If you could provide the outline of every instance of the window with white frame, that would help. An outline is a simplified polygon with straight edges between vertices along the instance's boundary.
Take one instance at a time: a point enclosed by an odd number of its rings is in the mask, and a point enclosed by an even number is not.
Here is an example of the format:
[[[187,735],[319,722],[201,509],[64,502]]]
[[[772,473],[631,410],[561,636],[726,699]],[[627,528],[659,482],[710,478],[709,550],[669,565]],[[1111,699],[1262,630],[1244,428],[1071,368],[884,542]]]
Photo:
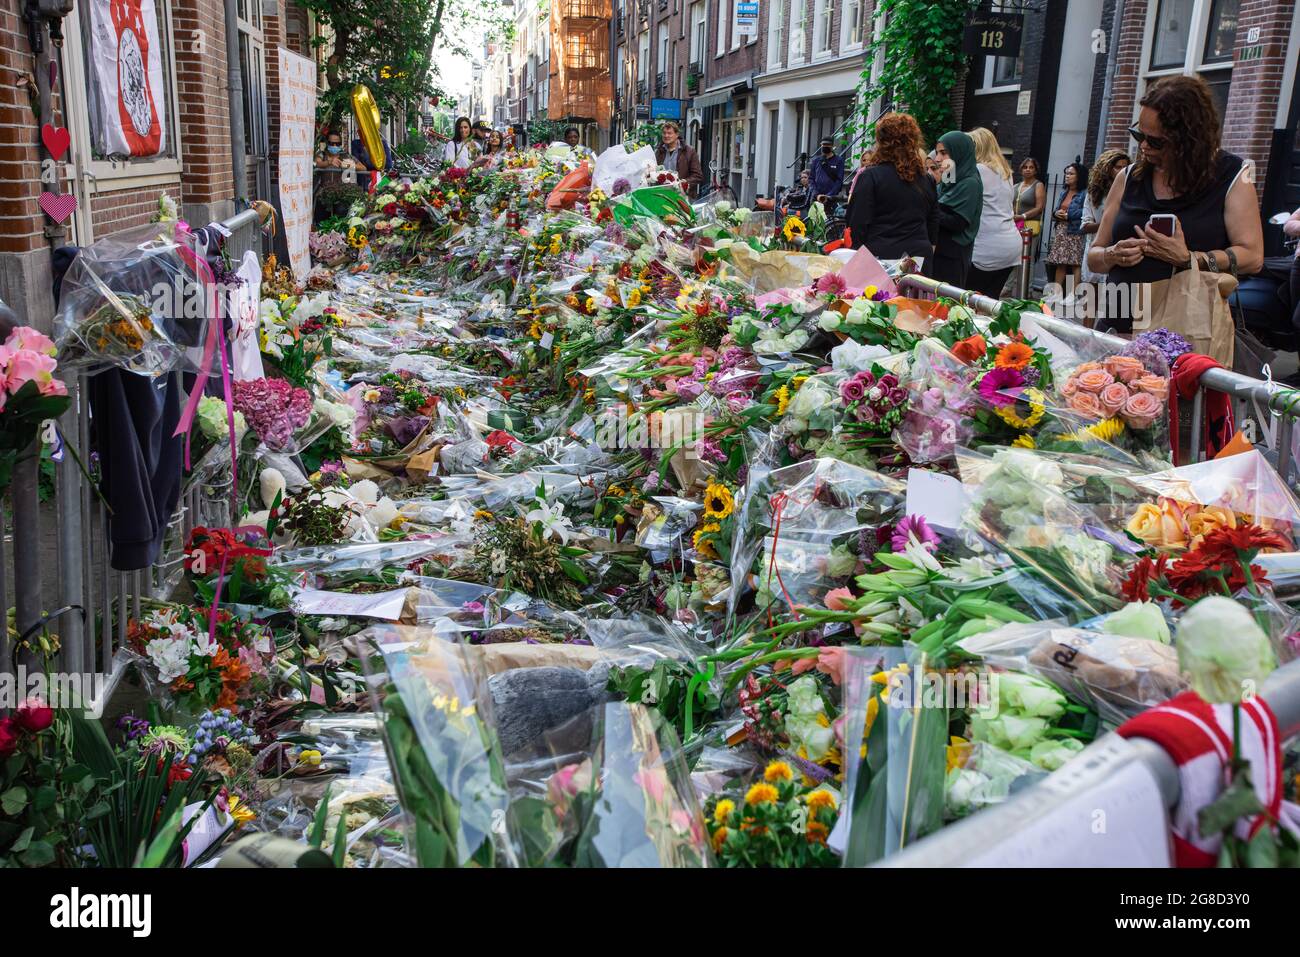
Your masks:
[[[704,2],[697,2],[692,4],[690,13],[691,24],[690,60],[693,65],[702,63],[706,40],[706,7]]]
[[[1222,119],[1225,111],[1231,82],[1233,50],[1236,38],[1240,0],[1158,0],[1149,14],[1144,80],[1148,84],[1161,76],[1182,74],[1201,76],[1209,87]]]
[[[728,18],[732,25],[731,50],[738,49],[741,44],[741,34],[735,25],[736,19],[736,4],[737,0],[727,0],[724,4]]]
[[[726,52],[727,32],[728,19],[726,13],[723,8],[723,4],[720,1],[717,6],[717,37],[716,56],[721,56]]]
[[[113,21],[108,0],[78,4],[65,32],[69,47],[69,59],[76,58],[76,69],[66,78],[65,91],[69,97],[68,114],[86,117],[85,135],[80,141],[89,143],[90,172],[94,180],[180,171],[180,158],[174,36],[170,0],[146,0],[140,6],[145,39],[158,44],[155,49],[135,47],[139,78],[124,92],[128,121],[104,106],[113,93],[100,87],[101,76],[117,82],[121,71],[103,72],[103,64],[117,59],[118,41],[112,35]],[[97,49],[111,48],[112,58],[96,57]],[[74,131],[73,142],[79,141]]]
[[[1004,56],[995,57],[989,56],[983,57],[982,74],[976,74],[983,77],[975,93],[984,94],[1018,91],[1023,73],[1024,57],[1024,44],[1022,39],[1020,51],[1016,57]],[[993,12],[1020,13],[1023,9],[1020,3],[1010,1],[1005,3],[995,3],[992,8]]]
[[[788,0],[772,0],[769,15],[768,59],[769,67],[777,66],[780,62],[783,48],[782,41],[784,34],[784,23],[788,7]]]
[[[801,62],[804,58],[804,54],[806,43],[808,20],[808,0],[794,0],[794,5],[792,9],[788,63]]]
[[[638,82],[645,82],[647,78],[650,53],[650,36],[648,30],[641,32],[638,42],[638,51],[637,76]]]
[[[666,81],[671,69],[669,62],[669,42],[667,24],[661,23],[658,27],[658,58],[655,72],[664,75]]]
[[[856,48],[863,44],[863,6],[864,0],[844,0],[841,22],[841,31],[840,48],[842,52]]]
[[[834,8],[832,0],[816,0],[816,8],[814,16],[814,40],[813,49],[814,55],[824,55],[829,53],[831,49],[831,37]]]

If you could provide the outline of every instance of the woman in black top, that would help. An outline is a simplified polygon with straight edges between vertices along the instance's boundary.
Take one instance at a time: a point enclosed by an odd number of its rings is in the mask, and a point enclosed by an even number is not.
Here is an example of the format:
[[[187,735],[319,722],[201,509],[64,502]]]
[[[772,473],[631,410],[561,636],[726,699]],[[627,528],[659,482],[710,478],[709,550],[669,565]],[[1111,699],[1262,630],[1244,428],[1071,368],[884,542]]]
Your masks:
[[[933,182],[925,171],[923,144],[920,130],[914,118],[908,114],[888,113],[877,122],[875,147],[853,185],[848,214],[848,224],[854,248],[866,247],[877,259],[898,259],[907,256],[930,258],[937,235],[938,221],[937,196]]]
[[[1207,86],[1200,77],[1174,76],[1157,81],[1142,100],[1139,122],[1129,131],[1140,147],[1137,163],[1117,175],[1108,194],[1102,219],[1088,254],[1089,270],[1107,274],[1107,286],[1128,285],[1128,298],[1108,290],[1108,308],[1130,310],[1107,318],[1109,327],[1125,333],[1132,330],[1131,307],[1136,285],[1169,279],[1176,269],[1189,268],[1194,255],[1199,269],[1247,274],[1257,273],[1263,262],[1263,235],[1251,170],[1240,157],[1220,150],[1220,120]],[[1174,234],[1168,237],[1147,225],[1153,214],[1176,215]]]

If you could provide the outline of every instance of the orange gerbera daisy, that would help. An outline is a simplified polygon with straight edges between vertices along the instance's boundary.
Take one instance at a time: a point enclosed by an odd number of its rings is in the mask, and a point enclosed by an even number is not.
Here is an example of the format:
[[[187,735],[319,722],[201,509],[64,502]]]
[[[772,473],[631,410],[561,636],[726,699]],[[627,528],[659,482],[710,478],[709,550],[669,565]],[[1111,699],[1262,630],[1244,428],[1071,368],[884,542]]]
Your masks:
[[[995,366],[1002,368],[1023,369],[1034,359],[1034,351],[1030,346],[1017,342],[1012,342],[999,349],[994,360]]]

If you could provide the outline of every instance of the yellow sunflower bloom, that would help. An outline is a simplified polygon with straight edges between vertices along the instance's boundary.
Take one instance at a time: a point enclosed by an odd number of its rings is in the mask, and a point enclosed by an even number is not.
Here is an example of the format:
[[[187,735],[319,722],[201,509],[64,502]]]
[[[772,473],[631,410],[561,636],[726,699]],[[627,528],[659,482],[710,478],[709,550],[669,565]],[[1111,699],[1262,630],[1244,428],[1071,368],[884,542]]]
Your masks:
[[[716,482],[710,481],[706,489],[704,497],[705,515],[705,520],[719,520],[724,519],[730,515],[734,508],[734,499],[732,491],[725,485]]]
[[[787,218],[783,227],[783,235],[787,241],[792,241],[796,235],[801,238],[806,237],[807,231],[806,226],[802,220],[796,215]]]

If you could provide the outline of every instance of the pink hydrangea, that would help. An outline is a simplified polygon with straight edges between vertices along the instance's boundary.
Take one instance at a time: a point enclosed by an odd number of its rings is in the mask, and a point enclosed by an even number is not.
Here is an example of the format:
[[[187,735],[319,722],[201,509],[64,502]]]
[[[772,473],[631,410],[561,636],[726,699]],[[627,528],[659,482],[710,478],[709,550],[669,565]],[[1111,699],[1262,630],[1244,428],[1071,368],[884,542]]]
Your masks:
[[[312,394],[305,389],[294,387],[285,380],[260,378],[255,380],[235,381],[233,399],[236,409],[244,415],[249,425],[269,448],[282,449],[289,443],[295,431],[309,420],[313,405]]]

